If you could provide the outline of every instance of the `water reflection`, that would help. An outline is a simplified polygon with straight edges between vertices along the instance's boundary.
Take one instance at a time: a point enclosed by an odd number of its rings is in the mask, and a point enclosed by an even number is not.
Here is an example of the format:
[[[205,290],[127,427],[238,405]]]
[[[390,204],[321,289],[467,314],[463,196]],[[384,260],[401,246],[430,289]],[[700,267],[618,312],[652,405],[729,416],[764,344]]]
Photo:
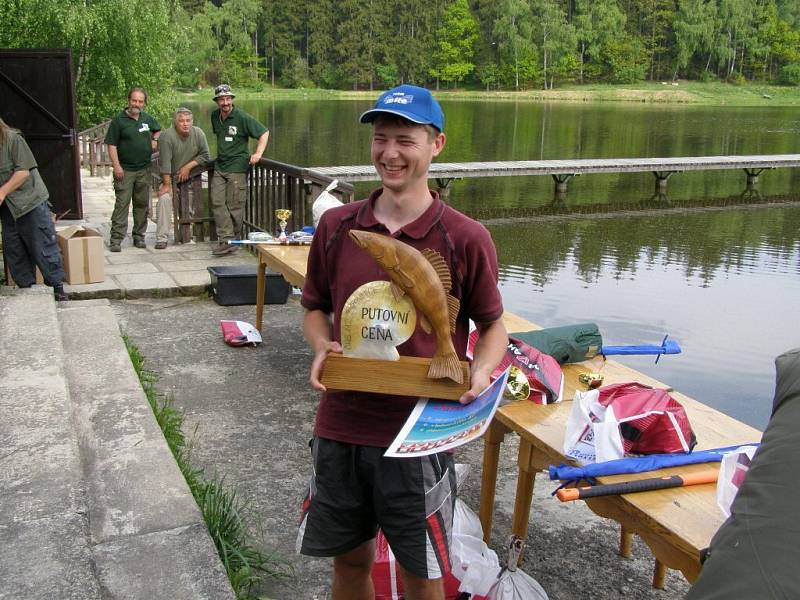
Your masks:
[[[672,213],[616,215],[612,218],[537,219],[524,222],[492,222],[488,224],[497,245],[501,264],[500,283],[508,309],[541,324],[556,325],[587,321],[597,322],[608,344],[657,343],[666,332],[681,343],[685,353],[654,366],[651,360],[629,357],[622,361],[744,421],[763,428],[768,416],[774,382],[772,362],[777,355],[800,342],[800,276],[800,206],[790,205],[780,208],[744,207],[728,210],[697,210]]]

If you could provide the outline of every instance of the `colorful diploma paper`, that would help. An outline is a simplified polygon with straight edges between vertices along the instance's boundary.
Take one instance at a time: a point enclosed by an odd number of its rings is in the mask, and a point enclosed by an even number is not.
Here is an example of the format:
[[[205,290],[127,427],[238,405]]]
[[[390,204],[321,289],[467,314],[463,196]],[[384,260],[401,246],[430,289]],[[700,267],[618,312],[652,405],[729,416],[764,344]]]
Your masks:
[[[420,399],[398,435],[386,451],[385,457],[405,457],[429,455],[458,447],[482,436],[490,423],[502,397],[509,371],[508,368],[471,403],[466,405],[451,401],[433,400],[425,398]]]

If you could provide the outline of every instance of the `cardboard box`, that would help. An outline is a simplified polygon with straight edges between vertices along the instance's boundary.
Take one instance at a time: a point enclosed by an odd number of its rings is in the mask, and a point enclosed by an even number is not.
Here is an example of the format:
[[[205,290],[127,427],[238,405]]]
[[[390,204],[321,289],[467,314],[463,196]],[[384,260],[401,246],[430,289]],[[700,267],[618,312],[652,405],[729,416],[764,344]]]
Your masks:
[[[56,232],[58,243],[62,254],[67,283],[73,285],[100,282],[104,281],[104,270],[103,239],[100,233],[94,230],[75,225]]]

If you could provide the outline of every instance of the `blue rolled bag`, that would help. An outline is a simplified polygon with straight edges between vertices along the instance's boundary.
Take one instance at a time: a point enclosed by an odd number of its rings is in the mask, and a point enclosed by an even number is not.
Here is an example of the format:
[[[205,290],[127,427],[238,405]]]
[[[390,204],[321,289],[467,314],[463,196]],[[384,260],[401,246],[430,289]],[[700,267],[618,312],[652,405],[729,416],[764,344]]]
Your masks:
[[[776,360],[776,388],[771,418],[748,471],[732,505],[731,514],[712,539],[699,577],[687,595],[687,600],[763,600],[800,598],[800,483],[800,347],[780,355]]]

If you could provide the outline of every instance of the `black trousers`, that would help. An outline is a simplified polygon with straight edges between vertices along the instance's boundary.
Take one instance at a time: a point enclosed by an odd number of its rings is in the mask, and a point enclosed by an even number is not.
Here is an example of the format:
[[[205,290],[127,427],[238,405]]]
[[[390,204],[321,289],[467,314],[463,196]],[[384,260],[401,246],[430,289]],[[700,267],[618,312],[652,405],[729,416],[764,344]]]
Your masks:
[[[62,284],[65,276],[61,256],[56,239],[55,232],[47,201],[38,206],[15,221],[6,203],[0,204],[0,221],[2,225],[4,259],[12,277],[19,287],[29,287],[35,283],[35,267],[39,267],[46,285],[53,287]]]

